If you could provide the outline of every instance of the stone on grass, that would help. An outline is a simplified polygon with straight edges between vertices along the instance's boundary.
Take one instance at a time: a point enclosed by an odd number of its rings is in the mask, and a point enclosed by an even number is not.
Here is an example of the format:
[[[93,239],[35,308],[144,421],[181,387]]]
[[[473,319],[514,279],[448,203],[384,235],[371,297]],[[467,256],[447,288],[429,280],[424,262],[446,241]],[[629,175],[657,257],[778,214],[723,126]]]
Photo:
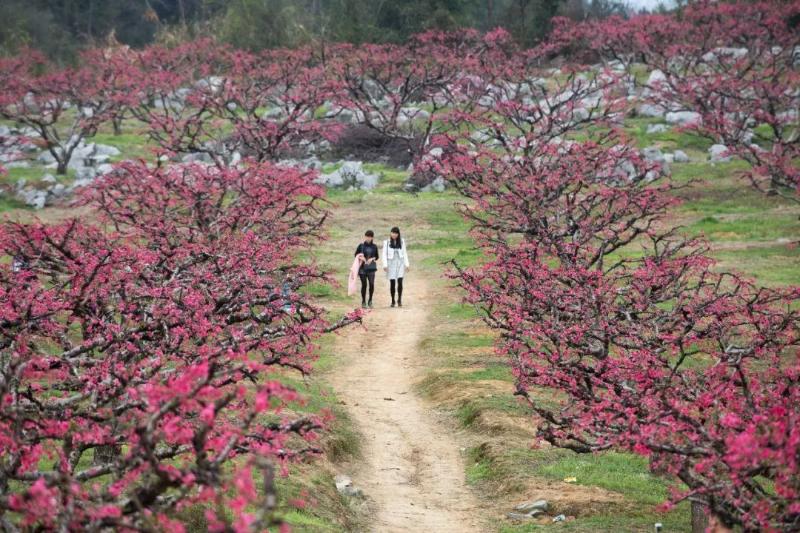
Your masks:
[[[113,146],[100,144],[95,144],[95,154],[99,156],[107,156],[112,157],[121,155],[121,151],[117,148]]]
[[[668,127],[664,124],[650,124],[647,128],[646,133],[649,134],[662,133],[668,131]]]
[[[681,150],[676,150],[673,155],[674,162],[679,163],[686,163],[690,161],[690,159],[686,153]]]
[[[636,113],[638,116],[659,118],[664,117],[665,113],[665,109],[661,106],[650,104],[639,104],[636,108]]]
[[[534,517],[524,513],[513,512],[509,512],[508,514],[507,512],[507,518],[514,520],[521,520],[519,521],[528,520],[534,518]]]
[[[334,481],[337,491],[341,494],[352,497],[363,497],[363,492],[359,489],[354,486],[351,479],[347,476],[341,474],[336,476]]]
[[[659,85],[664,83],[667,79],[666,75],[660,70],[656,69],[651,71],[648,77],[646,84],[649,87],[656,87]]]
[[[16,196],[18,200],[35,209],[41,209],[45,207],[47,199],[47,192],[43,190],[39,190],[28,187],[17,191]]]
[[[525,502],[520,504],[515,507],[515,511],[519,511],[527,513],[534,511],[546,512],[549,507],[549,503],[545,499],[535,500],[536,501]]]
[[[670,124],[685,125],[698,124],[703,120],[699,113],[691,111],[676,111],[666,113],[665,118],[666,122]]]
[[[47,192],[55,198],[59,198],[67,195],[68,191],[65,185],[60,183],[57,183],[47,189]]]
[[[55,164],[56,162],[54,156],[48,151],[43,151],[36,157],[36,162],[44,165]]]
[[[322,174],[317,178],[316,182],[332,188],[342,188],[346,190],[372,190],[377,186],[380,178],[378,175],[365,172],[362,161],[345,161],[338,169],[331,173],[326,174]]]
[[[710,147],[708,151],[709,153],[709,158],[710,162],[715,163],[729,162],[731,160],[731,156],[728,153],[728,149],[725,145],[719,144],[715,144]]]
[[[432,182],[425,186],[420,190],[423,192],[444,192],[446,188],[446,183],[443,177],[437,176]]]

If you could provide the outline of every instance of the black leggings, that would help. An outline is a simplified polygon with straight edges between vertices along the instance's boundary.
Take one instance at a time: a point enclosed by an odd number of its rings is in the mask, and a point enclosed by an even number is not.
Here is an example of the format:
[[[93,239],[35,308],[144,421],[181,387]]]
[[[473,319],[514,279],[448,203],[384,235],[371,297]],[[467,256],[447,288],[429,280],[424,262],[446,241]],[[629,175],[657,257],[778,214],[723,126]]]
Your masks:
[[[394,280],[390,280],[390,292],[393,304],[395,301],[395,291],[397,291],[397,301],[402,303],[403,283],[403,278],[401,277]]]
[[[374,292],[375,276],[376,271],[371,271],[359,275],[361,283],[361,289],[362,303],[366,302],[367,290],[367,281],[369,285],[369,301],[371,304],[373,297]]]

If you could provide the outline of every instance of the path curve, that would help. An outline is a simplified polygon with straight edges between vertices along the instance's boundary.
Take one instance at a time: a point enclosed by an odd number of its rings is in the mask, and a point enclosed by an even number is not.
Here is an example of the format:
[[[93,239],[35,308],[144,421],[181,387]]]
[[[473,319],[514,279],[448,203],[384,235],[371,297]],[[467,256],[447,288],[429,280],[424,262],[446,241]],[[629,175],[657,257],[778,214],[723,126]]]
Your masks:
[[[422,531],[428,533],[481,531],[479,504],[465,484],[465,469],[459,446],[451,432],[452,423],[430,409],[413,390],[424,366],[419,347],[423,335],[431,325],[428,309],[432,302],[424,272],[415,271],[409,274],[404,298],[407,306],[400,308],[390,308],[383,302],[371,310],[365,320],[365,329],[351,328],[338,338],[335,352],[341,360],[331,377],[331,383],[353,418],[363,438],[363,462],[350,474],[355,486],[364,491],[371,504],[371,531],[384,532]],[[378,281],[376,301],[385,283]]]

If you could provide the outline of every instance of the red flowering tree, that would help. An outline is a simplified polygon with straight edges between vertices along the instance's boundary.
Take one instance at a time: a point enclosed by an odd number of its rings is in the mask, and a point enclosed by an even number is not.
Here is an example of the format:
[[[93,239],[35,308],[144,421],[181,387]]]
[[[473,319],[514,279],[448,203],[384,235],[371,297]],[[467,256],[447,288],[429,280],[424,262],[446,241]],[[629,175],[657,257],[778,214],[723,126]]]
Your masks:
[[[443,120],[450,111],[457,109],[463,112],[471,110],[481,97],[486,95],[490,84],[479,75],[492,66],[510,60],[514,53],[508,34],[501,30],[482,35],[472,29],[455,33],[433,31],[415,35],[404,45],[364,45],[357,47],[343,44],[333,50],[332,68],[344,89],[339,105],[353,114],[356,121],[386,139],[402,142],[413,158],[418,158],[426,152],[433,135],[451,129],[451,122]]]
[[[98,84],[98,91],[102,99],[110,103],[106,119],[111,123],[115,135],[120,135],[122,131],[122,124],[125,118],[129,116],[132,107],[138,104],[141,97],[135,74],[135,67],[138,55],[127,46],[117,45],[103,48],[95,48],[84,51],[81,55],[81,62],[92,73]]]
[[[104,80],[100,79],[88,68],[58,68],[50,64],[37,52],[26,50],[18,56],[2,60],[0,68],[4,73],[0,78],[0,117],[30,128],[38,134],[43,145],[53,157],[57,165],[57,173],[65,174],[74,151],[86,138],[94,135],[101,124],[108,119],[117,102],[104,91]]]
[[[457,269],[456,274],[472,303],[480,307],[488,324],[502,332],[498,350],[511,359],[519,393],[536,413],[539,438],[582,453],[621,447],[648,456],[654,469],[675,475],[687,488],[674,494],[673,501],[687,498],[705,504],[723,523],[743,525],[747,530],[794,530],[800,519],[798,472],[800,436],[797,429],[800,364],[797,300],[800,290],[764,290],[735,275],[714,274],[701,245],[677,236],[661,219],[674,200],[665,194],[670,186],[653,181],[652,167],[616,141],[606,145],[594,143],[539,143],[533,152],[514,156],[450,144],[437,168],[471,201],[461,211],[475,223],[478,241],[488,255],[486,263],[473,269]]]
[[[697,113],[684,129],[698,133],[726,146],[730,155],[739,157],[750,164],[746,177],[759,189],[796,199],[800,181],[797,162],[800,157],[800,138],[798,131],[798,56],[800,34],[794,22],[800,14],[800,5],[796,2],[698,2],[689,5],[677,14],[641,15],[625,20],[614,18],[577,24],[563,20],[557,23],[551,39],[537,51],[541,55],[564,53],[580,61],[587,60],[585,50],[592,50],[595,59],[618,62],[632,74],[640,63],[660,73],[648,83],[644,100],[667,111],[688,111]]]
[[[273,160],[314,143],[333,140],[339,132],[341,125],[333,120],[318,115],[323,106],[337,98],[340,91],[339,83],[332,78],[323,64],[308,47],[294,50],[285,49],[264,51],[256,55],[237,53],[233,58],[231,71],[220,91],[213,96],[215,115],[225,119],[233,125],[233,138],[244,153],[259,160]]]
[[[146,96],[133,110],[135,116],[149,125],[151,137],[167,155],[191,153],[203,154],[219,166],[229,165],[240,157],[249,157],[258,161],[275,160],[290,154],[299,147],[333,137],[337,130],[336,122],[316,116],[317,110],[336,94],[336,84],[327,75],[323,66],[308,49],[263,51],[257,54],[220,48],[212,43],[203,42],[184,45],[175,49],[152,47],[142,54],[138,73],[141,87]]]
[[[0,520],[10,529],[21,527],[75,531],[98,528],[183,530],[181,514],[190,506],[201,505],[209,530],[262,530],[275,523],[274,470],[315,451],[314,440],[322,421],[315,417],[293,415],[289,404],[301,400],[295,391],[276,380],[282,368],[307,372],[315,336],[358,318],[351,316],[332,326],[301,291],[302,286],[325,277],[312,266],[296,260],[306,235],[315,233],[325,215],[317,206],[321,192],[308,174],[263,164],[235,170],[201,166],[176,166],[155,171],[139,163],[127,163],[98,181],[97,188],[85,191],[85,201],[95,207],[113,234],[73,221],[51,226],[5,223],[0,233],[1,252],[14,258],[13,263],[0,265],[0,377],[0,487]]]
[[[150,139],[158,146],[159,155],[173,156],[181,152],[199,151],[229,158],[233,150],[224,144],[227,134],[222,123],[213,117],[203,95],[219,89],[219,74],[228,70],[226,50],[207,40],[200,40],[179,45],[175,47],[151,46],[140,52],[131,73],[137,92],[137,101],[131,108],[132,115],[147,126]]]

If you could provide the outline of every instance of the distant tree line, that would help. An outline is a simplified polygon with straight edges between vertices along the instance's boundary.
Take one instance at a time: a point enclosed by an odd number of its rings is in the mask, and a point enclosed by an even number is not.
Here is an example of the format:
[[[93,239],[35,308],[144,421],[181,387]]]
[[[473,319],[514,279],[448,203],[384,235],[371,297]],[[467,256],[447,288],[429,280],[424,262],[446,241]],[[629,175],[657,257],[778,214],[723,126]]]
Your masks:
[[[353,42],[403,42],[409,35],[428,29],[452,29],[469,26],[484,31],[503,25],[521,44],[529,45],[538,41],[548,32],[550,19],[557,14],[576,19],[600,17],[630,11],[623,0],[4,0],[0,5],[0,53],[12,53],[25,46],[36,47],[55,59],[70,60],[80,48],[112,39],[137,48],[154,42],[180,41],[190,38],[212,36],[240,47],[254,50],[282,46],[294,46],[316,39]]]

